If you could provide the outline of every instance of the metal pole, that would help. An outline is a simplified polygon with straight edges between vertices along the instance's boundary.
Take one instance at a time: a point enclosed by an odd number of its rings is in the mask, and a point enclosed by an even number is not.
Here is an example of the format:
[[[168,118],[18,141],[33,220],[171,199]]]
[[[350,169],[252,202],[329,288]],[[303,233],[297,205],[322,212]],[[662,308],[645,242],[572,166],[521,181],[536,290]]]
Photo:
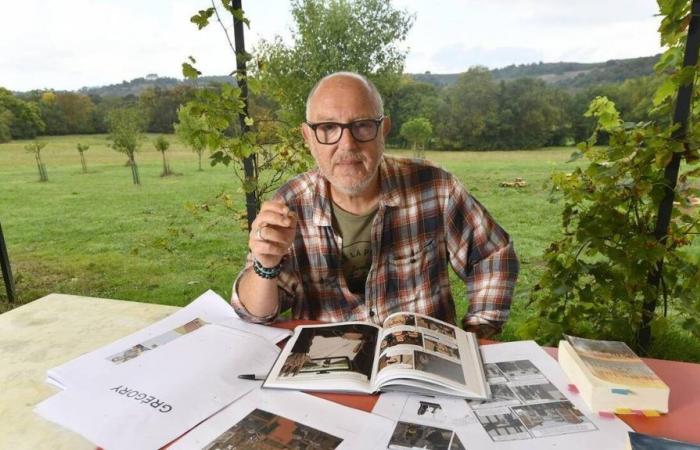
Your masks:
[[[681,159],[681,153],[675,152],[665,169],[664,174],[665,181],[664,194],[659,206],[654,234],[655,238],[664,246],[667,239],[675,194]],[[671,137],[675,140],[682,141],[685,137],[690,114],[694,81],[689,82],[679,87],[673,118],[673,125],[680,125]],[[693,0],[691,7],[691,19],[688,31],[685,49],[683,67],[695,66],[698,61],[698,53],[700,49],[700,0]],[[642,313],[642,322],[639,333],[639,343],[642,351],[646,353],[651,342],[651,326],[657,304],[658,294],[645,300]],[[658,292],[662,276],[664,262],[662,257],[647,278],[648,284]]]
[[[2,268],[3,277],[8,300],[11,304],[15,302],[15,290],[13,277],[6,245],[1,224],[0,225],[0,264]]]
[[[239,121],[242,132],[245,133],[249,131],[249,126],[245,123],[245,119],[248,115],[248,102],[247,70],[246,66],[247,56],[245,49],[243,22],[239,20],[233,14],[235,48],[237,73],[237,83],[241,91],[241,98],[244,104],[242,112],[239,115]],[[256,191],[246,192],[246,208],[249,232],[251,230],[252,224],[257,214],[258,206],[258,202]],[[255,156],[256,155],[252,154],[247,157],[243,161],[246,180],[255,180],[257,175]],[[232,10],[242,10],[241,0],[232,0]]]

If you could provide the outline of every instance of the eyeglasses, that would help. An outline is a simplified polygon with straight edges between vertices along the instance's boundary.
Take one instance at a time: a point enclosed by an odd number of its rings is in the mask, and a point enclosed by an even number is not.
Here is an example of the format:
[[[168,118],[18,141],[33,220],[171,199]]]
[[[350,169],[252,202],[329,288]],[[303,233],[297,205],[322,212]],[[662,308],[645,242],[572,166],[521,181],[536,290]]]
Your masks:
[[[339,142],[345,129],[349,129],[352,136],[356,141],[362,143],[372,141],[377,137],[380,126],[385,116],[381,116],[376,119],[363,119],[344,124],[333,122],[327,122],[313,123],[306,121],[305,123],[314,131],[317,141],[322,144],[329,145]]]

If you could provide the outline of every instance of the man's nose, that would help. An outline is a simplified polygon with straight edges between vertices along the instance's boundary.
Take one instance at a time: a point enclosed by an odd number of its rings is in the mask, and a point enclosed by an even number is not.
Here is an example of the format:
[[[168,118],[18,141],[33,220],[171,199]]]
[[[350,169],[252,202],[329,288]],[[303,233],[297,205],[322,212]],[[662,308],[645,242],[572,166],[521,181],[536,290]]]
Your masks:
[[[350,128],[344,128],[340,139],[338,143],[338,148],[342,150],[354,150],[358,148],[358,144],[353,135]]]

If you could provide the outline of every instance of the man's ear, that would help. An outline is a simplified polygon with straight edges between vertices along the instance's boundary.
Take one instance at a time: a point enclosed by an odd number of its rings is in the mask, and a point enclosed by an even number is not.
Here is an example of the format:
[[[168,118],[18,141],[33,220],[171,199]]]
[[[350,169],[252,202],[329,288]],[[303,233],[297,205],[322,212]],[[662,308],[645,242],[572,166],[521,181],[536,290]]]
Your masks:
[[[386,138],[391,130],[391,124],[392,126],[391,118],[387,116],[388,117],[385,117],[382,123],[383,128],[382,131],[384,137]]]
[[[300,127],[301,133],[304,140],[308,147],[310,147],[310,143],[312,138],[314,137],[313,134],[314,134],[312,129],[305,122],[300,125]]]

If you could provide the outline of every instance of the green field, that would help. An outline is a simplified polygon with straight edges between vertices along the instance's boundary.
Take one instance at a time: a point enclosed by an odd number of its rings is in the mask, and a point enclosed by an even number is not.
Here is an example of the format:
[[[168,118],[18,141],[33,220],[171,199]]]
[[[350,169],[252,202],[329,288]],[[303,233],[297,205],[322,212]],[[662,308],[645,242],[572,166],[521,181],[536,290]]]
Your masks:
[[[142,186],[133,186],[125,156],[109,148],[104,136],[68,136],[44,139],[49,142],[42,155],[50,181],[40,184],[34,156],[24,150],[25,140],[0,145],[0,177],[3,187],[0,199],[0,219],[8,246],[20,301],[27,302],[52,292],[57,292],[182,306],[209,287],[225,297],[230,296],[232,281],[244,261],[247,245],[247,233],[235,218],[235,211],[227,207],[226,194],[231,198],[235,209],[242,210],[243,194],[231,168],[206,164],[204,172],[197,171],[197,156],[175,141],[167,153],[175,176],[161,177],[161,155],[152,148],[153,135],[148,137],[136,157],[139,164]],[[560,232],[560,205],[549,202],[546,182],[552,170],[573,170],[567,162],[572,148],[554,148],[535,151],[486,152],[427,152],[427,158],[456,174],[514,239],[522,267],[511,319],[503,335],[504,339],[515,339],[515,326],[527,317],[525,302],[541,268],[541,253]],[[75,147],[77,142],[91,144],[86,156],[89,173],[81,173],[80,159]],[[453,287],[460,314],[466,309],[463,286],[455,278]],[[500,188],[499,182],[521,177],[530,184],[524,188]],[[0,312],[9,308],[3,289],[0,293]],[[408,151],[388,150],[393,154],[411,155]]]

